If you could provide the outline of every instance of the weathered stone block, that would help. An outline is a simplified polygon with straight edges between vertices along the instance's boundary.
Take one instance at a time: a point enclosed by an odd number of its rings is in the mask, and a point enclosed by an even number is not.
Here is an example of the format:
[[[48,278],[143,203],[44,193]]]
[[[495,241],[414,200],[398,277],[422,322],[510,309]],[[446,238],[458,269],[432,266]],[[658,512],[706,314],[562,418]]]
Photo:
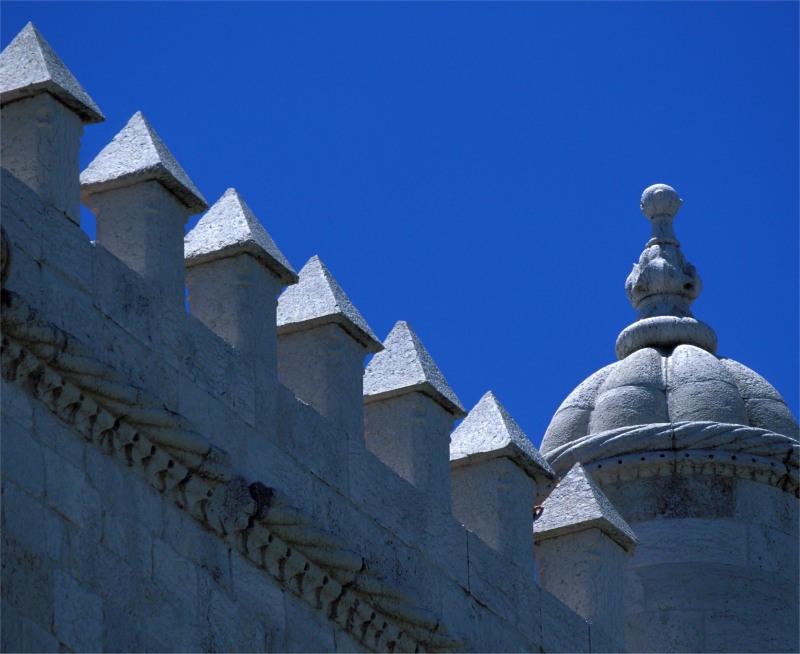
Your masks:
[[[206,573],[222,588],[228,590],[232,589],[231,568],[231,548],[212,533],[204,529],[182,510],[170,504],[164,504],[164,523],[163,540],[176,555],[195,564],[199,573]],[[159,547],[157,540],[155,547]]]
[[[663,652],[667,651],[682,652],[706,651],[708,646],[704,639],[704,617],[702,612],[675,609],[670,611],[633,613],[626,616],[626,648],[632,652]]]
[[[0,448],[0,463],[3,473],[11,478],[31,495],[36,497],[44,496],[44,454],[42,446],[32,438],[30,428],[25,428],[4,411],[0,420],[0,430],[2,434],[2,448]]]
[[[198,608],[198,571],[193,562],[177,553],[163,541],[155,538],[153,546],[153,578],[164,593],[172,597],[178,605],[190,614],[194,614]]]
[[[733,565],[745,565],[747,561],[747,543],[746,524],[729,519],[715,520],[692,518],[684,519],[663,519],[635,523],[633,529],[641,541],[628,565],[632,567],[645,566],[664,561],[695,563],[709,562]]]
[[[546,652],[590,652],[589,624],[546,590],[542,590],[540,607],[542,635],[541,648]]]
[[[53,627],[56,637],[68,647],[76,651],[98,651],[102,650],[103,630],[103,604],[99,596],[89,592],[68,574],[60,570],[55,570],[55,594]]]
[[[52,563],[43,556],[28,549],[14,537],[14,533],[5,528],[2,537],[2,590],[4,599],[16,608],[18,612],[45,629],[52,625],[54,606],[54,571]]]
[[[89,485],[83,472],[56,454],[45,450],[46,500],[48,504],[74,524],[90,533],[99,540],[102,532],[102,504],[98,492]]]
[[[0,609],[0,649],[4,652],[54,652],[59,650],[59,642],[50,632],[50,626],[41,626],[32,621],[16,610],[13,606],[3,599]]]

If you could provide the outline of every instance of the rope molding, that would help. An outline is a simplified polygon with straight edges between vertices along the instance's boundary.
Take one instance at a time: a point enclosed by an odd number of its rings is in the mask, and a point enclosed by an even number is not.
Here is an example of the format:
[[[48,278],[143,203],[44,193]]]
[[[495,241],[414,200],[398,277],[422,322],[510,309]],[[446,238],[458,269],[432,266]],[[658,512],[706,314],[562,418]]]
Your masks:
[[[392,652],[442,652],[463,649],[467,642],[450,634],[432,613],[420,607],[412,596],[379,577],[363,557],[349,549],[347,543],[321,526],[315,518],[294,506],[289,498],[278,490],[231,475],[229,456],[198,433],[186,418],[169,410],[156,397],[126,381],[116,370],[92,357],[91,350],[69,334],[45,320],[16,293],[3,289],[1,298],[3,331],[0,362],[4,379],[20,387],[108,455],[135,469],[147,482],[198,521],[312,607],[322,612],[368,649]],[[2,232],[2,278],[5,283],[9,266],[7,236]]]
[[[733,467],[737,476],[749,477],[748,469],[758,468],[764,472],[758,475],[760,481],[765,481],[797,494],[800,487],[800,445],[795,439],[760,428],[731,424],[701,421],[676,422],[619,428],[597,434],[591,434],[561,446],[547,453],[546,458],[556,471],[565,471],[579,460],[585,467],[596,463],[598,468],[609,462],[622,460],[626,463],[645,462],[646,466],[665,458],[665,453],[673,454],[664,463],[674,466],[676,453],[683,453],[685,462],[694,465],[693,470],[697,471],[697,461],[708,465],[700,467],[699,472],[715,470],[722,466]]]

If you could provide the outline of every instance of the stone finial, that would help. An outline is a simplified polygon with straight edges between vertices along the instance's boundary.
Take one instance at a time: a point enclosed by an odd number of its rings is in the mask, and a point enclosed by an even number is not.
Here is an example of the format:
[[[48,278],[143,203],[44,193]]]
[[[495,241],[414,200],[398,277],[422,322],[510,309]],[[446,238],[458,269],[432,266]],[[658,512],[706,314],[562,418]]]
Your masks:
[[[136,183],[151,180],[158,181],[182,203],[192,215],[205,210],[209,207],[202,195],[141,112],[137,111],[126,125],[94,159],[80,175],[82,199],[113,189],[131,186]]]
[[[235,189],[229,188],[184,238],[184,254],[187,268],[217,260],[242,254],[248,254],[262,263],[285,285],[295,284],[298,280],[297,274],[270,236]]]
[[[84,124],[102,122],[104,117],[100,109],[30,21],[0,54],[0,104],[5,105],[13,101],[34,96],[46,92],[55,97],[79,116]]]
[[[384,351],[373,357],[365,372],[364,383],[365,402],[370,402],[416,391],[422,392],[435,400],[456,418],[463,418],[466,414],[461,403],[434,362],[419,338],[407,322],[399,320],[384,341]]]
[[[314,255],[301,270],[299,276],[299,283],[286,289],[279,299],[277,317],[278,331],[281,335],[304,330],[328,323],[337,323],[364,347],[367,353],[379,352],[383,347],[377,337],[318,256]]]
[[[554,472],[497,398],[492,391],[488,391],[480,400],[451,435],[450,450],[451,468],[468,463],[502,457],[512,460],[538,484],[545,484],[556,476]]]
[[[690,306],[701,292],[702,282],[693,265],[686,261],[674,233],[672,222],[683,202],[673,188],[663,184],[657,184],[645,189],[641,199],[641,211],[651,222],[652,236],[627,279],[625,287],[628,298],[639,314],[638,321],[624,330],[617,339],[616,351],[620,360],[642,347],[673,347],[680,344],[695,345],[712,353],[716,352],[717,341],[715,333],[709,326],[696,320],[691,313]]]
[[[632,552],[638,542],[634,533],[603,492],[586,472],[581,463],[576,463],[569,472],[554,489],[542,505],[542,513],[534,524],[534,534],[536,542],[574,532],[595,528],[605,533],[628,552]]]

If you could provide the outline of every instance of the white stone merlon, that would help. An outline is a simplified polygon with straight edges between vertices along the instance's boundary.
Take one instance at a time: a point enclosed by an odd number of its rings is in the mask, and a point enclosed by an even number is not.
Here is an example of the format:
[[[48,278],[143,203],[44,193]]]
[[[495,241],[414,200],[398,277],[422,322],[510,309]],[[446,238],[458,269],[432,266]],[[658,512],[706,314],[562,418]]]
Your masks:
[[[276,316],[277,310],[277,297],[283,286],[296,283],[298,276],[267,232],[235,189],[231,188],[216,202],[184,239],[184,252],[191,313],[218,335],[241,352],[244,359],[252,363],[257,389],[262,391],[258,409],[266,426],[276,422],[277,338]]]
[[[0,132],[2,165],[36,192],[46,201],[76,224],[80,223],[79,160],[80,140],[84,124],[104,121],[104,115],[32,23],[28,23],[0,55],[0,105],[2,109],[2,128]]]
[[[494,549],[506,554],[523,566],[533,566],[532,540],[530,536],[534,499],[540,489],[555,477],[554,472],[493,393],[488,391],[451,435],[450,454],[452,510],[454,517]]]
[[[287,288],[279,297],[277,315],[278,339],[278,373],[280,381],[298,397],[343,429],[352,443],[363,443],[364,418],[363,401],[363,360],[366,355],[383,349],[374,333],[317,255],[313,256],[301,270],[298,283]]]
[[[594,625],[598,626],[613,643],[617,652],[625,650],[623,608],[624,572],[628,557],[632,555],[638,542],[636,536],[626,522],[580,464],[576,463],[543,503],[541,513],[533,526],[541,585]]]
[[[368,449],[402,477],[428,494],[433,505],[450,510],[449,435],[454,420],[466,416],[463,407],[414,331],[405,321],[398,321],[384,342],[384,350],[373,357],[365,372],[364,389],[366,444]]]
[[[137,112],[114,138],[95,158],[80,175],[82,200],[96,216],[97,242],[123,261],[160,290],[169,305],[182,308],[184,300],[184,264],[183,249],[184,227],[188,217],[208,208],[205,200],[141,112]]]

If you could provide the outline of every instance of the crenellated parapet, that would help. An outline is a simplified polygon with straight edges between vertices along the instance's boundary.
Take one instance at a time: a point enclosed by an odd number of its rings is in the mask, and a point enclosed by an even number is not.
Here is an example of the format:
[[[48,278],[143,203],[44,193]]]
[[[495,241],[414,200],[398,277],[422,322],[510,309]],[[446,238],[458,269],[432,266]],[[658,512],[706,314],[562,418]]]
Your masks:
[[[208,628],[229,649],[322,649],[396,651],[595,649],[602,633],[533,580],[532,515],[536,495],[552,481],[553,472],[492,393],[486,395],[454,433],[453,424],[467,413],[415,332],[401,320],[382,344],[320,258],[313,256],[298,274],[240,194],[232,187],[210,207],[148,120],[138,111],[79,175],[77,157],[83,125],[103,119],[101,112],[31,24],[0,54],[2,117],[2,320],[4,537],[49,575],[36,608],[19,599],[19,576],[4,584],[4,603],[43,630],[51,646],[75,649],[125,649],[117,616],[123,613],[140,633],[128,649],[209,649],[201,634]],[[80,231],[79,197],[96,216],[97,241]],[[45,522],[59,525],[64,543],[29,542]],[[268,647],[247,639],[275,618],[280,638]],[[185,235],[187,218],[203,212],[198,224]],[[77,602],[88,609],[63,617]]]

